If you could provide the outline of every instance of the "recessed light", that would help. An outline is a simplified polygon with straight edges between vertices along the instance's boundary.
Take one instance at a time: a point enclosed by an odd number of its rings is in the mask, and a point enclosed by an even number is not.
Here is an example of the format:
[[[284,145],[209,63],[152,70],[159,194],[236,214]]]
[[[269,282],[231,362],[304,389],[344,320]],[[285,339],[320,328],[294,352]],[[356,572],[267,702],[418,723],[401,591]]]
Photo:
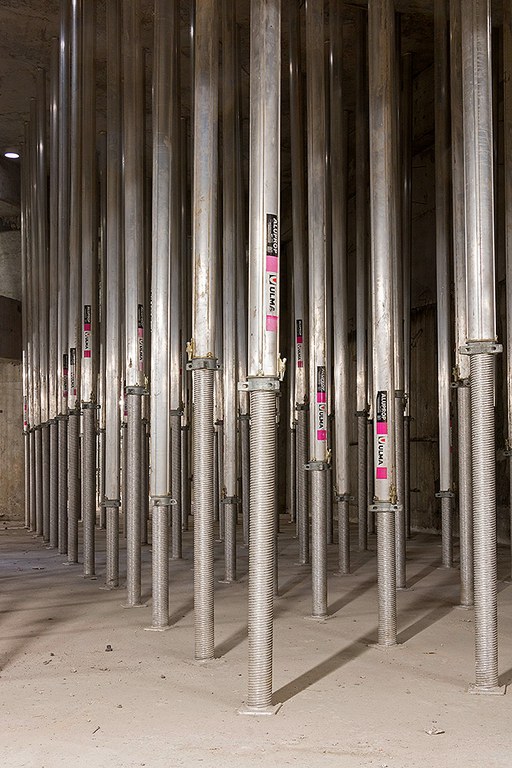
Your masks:
[[[19,159],[20,156],[19,153],[18,153],[14,151],[8,151],[4,153],[4,156],[9,159]]]

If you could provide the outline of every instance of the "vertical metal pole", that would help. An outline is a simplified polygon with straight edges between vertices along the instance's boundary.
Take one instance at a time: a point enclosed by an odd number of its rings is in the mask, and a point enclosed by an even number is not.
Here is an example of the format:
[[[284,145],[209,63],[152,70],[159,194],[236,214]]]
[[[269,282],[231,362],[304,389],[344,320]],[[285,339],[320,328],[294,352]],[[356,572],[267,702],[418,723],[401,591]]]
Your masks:
[[[368,514],[367,475],[368,453],[367,427],[368,411],[367,378],[367,329],[368,265],[368,211],[369,207],[368,188],[368,89],[367,62],[367,32],[366,11],[359,11],[356,20],[357,47],[356,52],[356,161],[356,414],[358,422],[358,542],[360,551],[367,550]]]
[[[183,462],[182,445],[182,422],[184,410],[182,394],[184,376],[183,365],[184,348],[183,309],[182,265],[183,239],[186,235],[184,213],[187,196],[186,181],[187,162],[182,156],[186,148],[186,134],[183,130],[181,117],[180,76],[180,30],[178,13],[173,25],[172,48],[171,88],[173,103],[171,116],[172,126],[171,182],[170,199],[171,234],[170,243],[171,270],[170,275],[170,386],[171,476],[170,490],[176,503],[171,506],[172,530],[171,552],[173,559],[182,558],[182,534],[184,517],[188,520],[188,509],[185,514],[183,508],[182,481]],[[187,306],[190,300],[187,294]]]
[[[329,468],[329,454],[327,444],[327,418],[328,396],[326,317],[326,193],[325,164],[326,142],[325,104],[324,33],[324,0],[307,0],[306,7],[307,108],[308,203],[309,259],[309,303],[310,354],[309,385],[311,412],[309,431],[310,460],[305,467],[311,471],[312,557],[312,614],[319,619],[327,614],[326,496],[327,490],[327,472]]]
[[[123,469],[126,473],[127,582],[127,607],[141,606],[141,445],[142,411],[141,399],[145,392],[144,325],[144,288],[143,255],[144,239],[143,216],[143,103],[142,80],[140,76],[141,58],[139,4],[138,0],[129,0],[123,4],[123,98],[124,180],[125,324],[125,371],[127,414],[126,444],[126,465]]]
[[[199,660],[208,660],[214,657],[214,586],[213,553],[214,454],[214,381],[217,362],[215,351],[216,317],[217,181],[218,157],[218,17],[216,5],[212,0],[205,0],[196,7],[194,78],[194,111],[193,234],[193,297],[192,340],[189,345],[190,362],[186,366],[192,371],[194,412],[193,431],[193,469],[195,506],[194,523],[194,595],[195,617],[195,657]]]
[[[191,398],[189,375],[186,369],[186,352],[184,340],[191,337],[191,277],[192,267],[190,253],[190,217],[189,174],[191,150],[191,143],[188,133],[189,119],[181,118],[181,147],[182,153],[180,178],[181,200],[181,220],[180,224],[181,242],[180,296],[181,306],[180,364],[181,372],[181,405],[182,409],[181,426],[181,498],[182,512],[181,517],[182,531],[188,530],[191,511],[190,452],[190,430]],[[190,26],[193,31],[194,20]],[[193,59],[193,45],[191,51]]]
[[[105,352],[106,361],[105,420],[105,497],[104,501],[106,520],[106,565],[105,588],[115,588],[119,587],[119,518],[120,496],[120,446],[122,383],[121,372],[121,285],[122,281],[121,176],[121,7],[120,0],[111,0],[107,5],[107,190],[106,241],[105,245],[106,267],[105,271],[106,311]]]
[[[99,363],[97,399],[99,407],[98,412],[97,447],[98,456],[97,461],[97,490],[96,495],[100,529],[106,530],[106,510],[104,505],[105,493],[105,435],[106,413],[106,308],[107,301],[106,286],[106,243],[107,221],[107,137],[105,131],[101,131],[98,138],[98,192],[99,196],[98,211],[99,218],[98,227],[98,280],[99,284],[98,299]]]
[[[296,432],[297,519],[298,527],[299,563],[303,565],[309,563],[309,506],[307,502],[307,484],[308,474],[304,471],[307,460],[308,368],[307,355],[307,298],[305,289],[307,265],[306,261],[305,194],[304,122],[300,59],[300,36],[299,3],[292,2],[289,9],[290,133],[291,156],[292,193],[293,251],[293,284],[295,355],[295,390],[294,395],[297,421]]]
[[[397,511],[394,431],[393,310],[393,257],[396,247],[396,201],[390,191],[394,189],[394,164],[396,156],[394,136],[396,99],[394,91],[395,17],[393,0],[370,0],[368,49],[369,54],[370,171],[372,263],[373,386],[374,456],[374,502],[372,508],[376,515],[378,582],[378,644],[383,647],[396,645],[395,515]]]
[[[402,198],[402,216],[401,220],[402,228],[401,236],[403,277],[403,337],[404,383],[403,387],[405,404],[404,421],[404,476],[403,501],[406,539],[411,537],[410,503],[410,354],[411,332],[411,264],[412,242],[412,84],[412,54],[408,53],[402,56],[402,69],[401,126]]]
[[[82,330],[82,355],[80,389],[83,418],[82,486],[82,498],[84,577],[95,576],[96,475],[96,412],[97,368],[99,345],[97,291],[96,149],[95,106],[95,4],[86,2],[83,6],[81,31],[82,35],[82,107],[81,112],[82,130],[81,185],[81,236],[82,258],[81,294]]]
[[[250,87],[250,186],[249,209],[249,264],[248,383],[251,419],[250,446],[249,626],[249,672],[247,704],[240,713],[262,715],[273,714],[276,710],[272,705],[273,613],[275,550],[275,456],[276,434],[276,393],[279,387],[280,368],[278,350],[279,316],[280,233],[279,185],[280,173],[280,82],[281,10],[279,0],[257,0],[251,4]]]
[[[453,560],[452,509],[452,476],[450,407],[451,383],[450,285],[450,154],[449,85],[448,0],[435,0],[434,8],[435,60],[435,157],[436,183],[436,252],[438,357],[439,438],[440,489],[438,495],[441,499],[442,521],[442,561],[444,567],[452,567]]]
[[[81,318],[81,176],[81,46],[82,0],[70,0],[70,122],[69,126],[70,146],[70,164],[69,285],[69,320],[68,333],[69,355],[69,411],[68,434],[68,563],[78,563],[78,523],[80,516],[80,422]]]
[[[406,589],[406,531],[403,500],[404,492],[404,360],[403,337],[403,263],[401,238],[402,216],[401,198],[402,186],[401,140],[399,120],[400,116],[400,84],[401,76],[400,65],[401,43],[401,16],[398,16],[393,60],[395,105],[393,105],[394,133],[396,138],[394,148],[394,187],[390,193],[396,202],[394,208],[396,219],[395,249],[392,255],[393,263],[393,282],[394,288],[393,299],[394,369],[394,382],[395,386],[394,399],[396,471],[396,491],[398,506],[396,512],[395,530],[396,540],[396,585],[398,589]]]
[[[343,110],[342,72],[343,68],[343,30],[342,3],[338,0],[332,0],[329,11],[330,61],[330,113],[332,236],[332,298],[334,333],[334,361],[335,465],[336,489],[335,499],[338,507],[339,571],[343,574],[350,573],[349,484],[349,421],[348,417],[349,399],[348,317],[347,254],[347,164],[346,149],[347,135],[346,114]]]
[[[490,5],[488,0],[469,0],[462,16],[462,73],[463,95],[466,235],[467,315],[467,342],[462,351],[470,356],[474,549],[475,654],[476,668],[476,683],[472,690],[479,693],[504,692],[498,687],[496,522],[494,396],[495,354],[502,351],[496,340],[494,250],[492,113],[490,51]]]
[[[236,555],[237,487],[236,425],[237,405],[236,375],[237,371],[236,328],[236,266],[237,232],[236,228],[237,206],[236,141],[236,20],[234,0],[222,0],[222,66],[223,198],[223,384],[224,403],[223,444],[224,459],[223,496],[222,500],[225,523],[225,537],[224,542],[225,566],[224,581],[229,582],[236,580]]]
[[[507,374],[507,419],[508,431],[506,443],[506,452],[509,457],[510,507],[510,518],[512,522],[512,155],[512,10],[511,2],[505,2],[503,9],[503,58],[504,72],[503,76],[504,122],[504,175],[505,197],[505,232],[506,274],[507,352],[506,358]],[[511,547],[511,570],[512,568],[512,523],[511,525],[510,543]]]
[[[152,541],[153,589],[152,629],[163,630],[169,626],[169,509],[172,500],[170,491],[169,420],[169,332],[170,232],[170,185],[172,157],[174,152],[171,111],[172,89],[173,46],[168,45],[169,40],[173,40],[176,21],[177,3],[155,0],[155,38],[154,42],[155,60],[153,91],[153,243],[152,266],[152,339],[151,362],[151,491],[153,531]]]
[[[37,79],[38,98],[36,105],[36,135],[35,158],[36,168],[35,185],[36,217],[34,222],[37,228],[38,288],[39,292],[38,313],[40,359],[39,360],[41,419],[41,500],[42,523],[41,530],[44,542],[49,542],[50,512],[49,503],[50,499],[49,412],[49,315],[48,222],[47,175],[47,115],[46,92],[46,71],[38,68]]]
[[[28,152],[27,142],[25,136],[21,166],[21,273],[22,295],[22,373],[23,395],[23,433],[24,455],[24,522],[25,528],[30,529],[31,484],[30,479],[30,437],[29,380],[30,374],[29,351],[30,316],[31,312],[30,305],[30,297],[28,281],[28,271],[29,259],[28,255],[29,239],[28,229],[29,223],[28,196],[29,179],[26,159]]]
[[[467,331],[465,212],[464,185],[464,139],[462,105],[462,75],[461,0],[450,0],[450,15],[451,42],[450,46],[451,64],[451,80],[450,84],[451,102],[452,189],[454,277],[455,289],[455,308],[456,368],[455,385],[457,389],[458,427],[458,489],[460,540],[460,566],[461,604],[468,607],[473,605],[473,540],[471,444],[470,383],[470,362],[468,356],[461,354],[461,349],[465,343]]]
[[[52,42],[50,80],[50,127],[49,144],[50,194],[49,217],[50,221],[49,242],[49,391],[49,413],[50,447],[49,464],[50,468],[49,501],[49,543],[51,548],[57,548],[58,544],[58,425],[56,420],[60,410],[58,367],[58,229],[59,225],[58,204],[59,160],[58,112],[59,64],[59,38],[53,38]]]
[[[70,173],[70,7],[69,0],[61,0],[59,60],[58,123],[58,268],[58,376],[59,382],[58,453],[58,545],[60,554],[67,554],[68,530],[68,437],[67,433],[68,421],[68,385],[69,350],[68,339],[69,313],[69,273]]]

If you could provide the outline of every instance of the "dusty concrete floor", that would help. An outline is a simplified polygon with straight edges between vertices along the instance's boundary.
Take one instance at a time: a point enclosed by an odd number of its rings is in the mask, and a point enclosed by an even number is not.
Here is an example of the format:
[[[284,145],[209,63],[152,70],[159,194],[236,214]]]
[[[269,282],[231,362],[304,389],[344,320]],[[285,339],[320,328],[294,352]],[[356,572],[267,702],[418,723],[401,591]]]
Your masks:
[[[237,715],[247,685],[246,551],[240,547],[240,581],[232,586],[218,584],[216,595],[216,644],[218,659],[204,666],[193,662],[193,630],[191,533],[186,533],[183,561],[171,563],[172,630],[161,634],[143,631],[150,620],[150,608],[123,610],[123,591],[100,591],[104,569],[104,533],[98,532],[98,580],[83,580],[80,566],[65,566],[63,557],[43,546],[40,540],[11,522],[0,533],[0,703],[1,707],[0,760],[1,768],[90,768],[145,768],[284,766],[401,768],[466,766],[507,767],[512,764],[512,689],[507,696],[472,696],[465,691],[473,678],[473,612],[458,609],[458,572],[439,568],[439,539],[417,535],[409,544],[408,572],[411,589],[398,595],[400,649],[383,652],[367,647],[376,637],[375,553],[353,554],[353,575],[341,578],[335,571],[336,547],[330,547],[329,620],[320,625],[306,618],[310,609],[308,570],[295,565],[296,547],[291,526],[286,524],[280,542],[280,596],[276,601],[274,691],[283,708],[272,718],[250,718]],[[500,668],[503,683],[512,679],[512,585],[500,581]],[[150,548],[143,548],[144,586],[150,586]],[[507,555],[504,551],[500,576],[508,573]],[[221,549],[218,544],[218,577],[222,577]],[[433,727],[444,732],[433,736],[425,732]]]

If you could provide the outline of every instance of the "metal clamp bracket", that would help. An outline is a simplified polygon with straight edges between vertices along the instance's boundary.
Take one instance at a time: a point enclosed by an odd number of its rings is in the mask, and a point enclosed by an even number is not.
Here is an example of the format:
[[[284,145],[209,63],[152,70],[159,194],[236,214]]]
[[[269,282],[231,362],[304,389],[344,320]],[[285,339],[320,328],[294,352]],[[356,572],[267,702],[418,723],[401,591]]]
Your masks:
[[[354,500],[354,497],[348,493],[343,493],[345,494],[335,494],[334,497],[334,501],[339,502],[349,502]]]
[[[487,354],[497,354],[502,353],[503,349],[502,345],[496,342],[488,341],[472,341],[460,347],[459,350],[460,354],[468,355]]]
[[[245,420],[249,421],[250,419],[250,414],[246,413],[244,413],[238,415],[238,420],[241,421]]]
[[[121,501],[118,499],[109,499],[105,497],[101,502],[101,506],[107,508],[120,508],[121,506]]]
[[[145,396],[150,395],[148,391],[145,387],[139,386],[127,386],[125,390],[125,395],[132,395]]]
[[[295,407],[297,411],[308,411],[310,407],[309,404],[310,403],[296,403],[296,405]]]
[[[223,497],[220,501],[221,504],[230,505],[238,505],[241,503],[241,499],[236,496],[225,496],[227,497]]]
[[[179,409],[170,409],[169,412],[170,415],[181,416],[183,415],[183,409],[177,408]]]
[[[160,495],[156,496],[151,496],[151,501],[153,506],[160,507],[164,507],[173,506],[177,504],[177,500],[172,497],[173,496],[167,495]]]
[[[435,497],[438,498],[454,498],[455,494],[451,491],[447,490],[444,491],[436,492]]]
[[[455,389],[462,388],[469,388],[470,386],[470,379],[466,378],[462,379],[456,379],[455,381],[451,382],[451,388]]]
[[[366,410],[362,410],[360,411],[356,411],[355,414],[356,417],[360,417],[367,418],[368,414],[368,411]]]
[[[310,461],[303,466],[306,471],[326,471],[331,469],[331,465],[327,462],[319,461]]]
[[[395,513],[401,510],[401,506],[400,505],[382,501],[371,505],[369,505],[369,510],[376,513]]]
[[[273,391],[278,392],[280,388],[280,380],[276,377],[251,377],[245,382],[238,382],[238,391],[242,392],[261,391]]]
[[[186,370],[190,371],[197,370],[202,370],[206,369],[211,370],[219,370],[221,367],[216,358],[202,358],[198,357],[190,360],[186,363]]]
[[[503,450],[503,455],[506,457],[511,457],[512,455],[512,449],[508,448]]]
[[[96,403],[92,402],[82,402],[81,405],[82,410],[86,410],[91,409],[99,410],[100,409],[100,405]]]

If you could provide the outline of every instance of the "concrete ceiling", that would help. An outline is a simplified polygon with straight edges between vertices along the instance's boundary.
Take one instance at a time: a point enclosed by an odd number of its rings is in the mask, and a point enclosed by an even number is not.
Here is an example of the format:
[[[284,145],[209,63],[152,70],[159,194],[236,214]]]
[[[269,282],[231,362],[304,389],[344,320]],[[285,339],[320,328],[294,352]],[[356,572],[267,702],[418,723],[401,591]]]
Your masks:
[[[30,99],[37,96],[36,87],[37,68],[42,67],[49,72],[52,39],[59,35],[60,0],[3,0],[0,6],[0,153],[11,147],[20,147],[23,138],[24,124],[29,114]],[[415,72],[431,65],[433,51],[432,26],[432,14],[433,0],[397,0],[395,8],[404,15],[402,21],[402,49],[415,52]],[[105,0],[97,0],[98,42],[97,46],[98,112],[98,129],[104,128],[105,86]],[[347,108],[351,108],[353,100],[353,40],[353,22],[357,9],[366,5],[365,0],[353,0],[344,4],[346,13],[345,38],[345,59]],[[246,56],[241,65],[247,75],[249,40],[248,34],[249,0],[240,0],[236,5],[242,32],[242,50]],[[141,0],[143,43],[150,53],[152,44],[152,0]],[[190,14],[190,0],[181,1],[181,14],[183,25],[182,47],[186,63],[189,56],[187,31]],[[501,1],[494,0],[493,12],[497,21],[501,11]],[[6,208],[0,207],[0,216],[12,213],[12,198]],[[189,89],[184,90],[184,111],[188,112]],[[148,71],[147,83],[148,105],[150,102],[150,75]],[[286,125],[283,119],[283,141],[287,142]],[[284,47],[286,52],[286,21],[283,25]],[[290,0],[283,0],[283,8],[286,17],[286,9]],[[286,58],[283,56],[283,72],[286,77]],[[286,87],[283,87],[283,100],[287,100]],[[151,70],[151,53],[148,57],[148,70]],[[245,85],[247,90],[248,80],[246,76]]]

